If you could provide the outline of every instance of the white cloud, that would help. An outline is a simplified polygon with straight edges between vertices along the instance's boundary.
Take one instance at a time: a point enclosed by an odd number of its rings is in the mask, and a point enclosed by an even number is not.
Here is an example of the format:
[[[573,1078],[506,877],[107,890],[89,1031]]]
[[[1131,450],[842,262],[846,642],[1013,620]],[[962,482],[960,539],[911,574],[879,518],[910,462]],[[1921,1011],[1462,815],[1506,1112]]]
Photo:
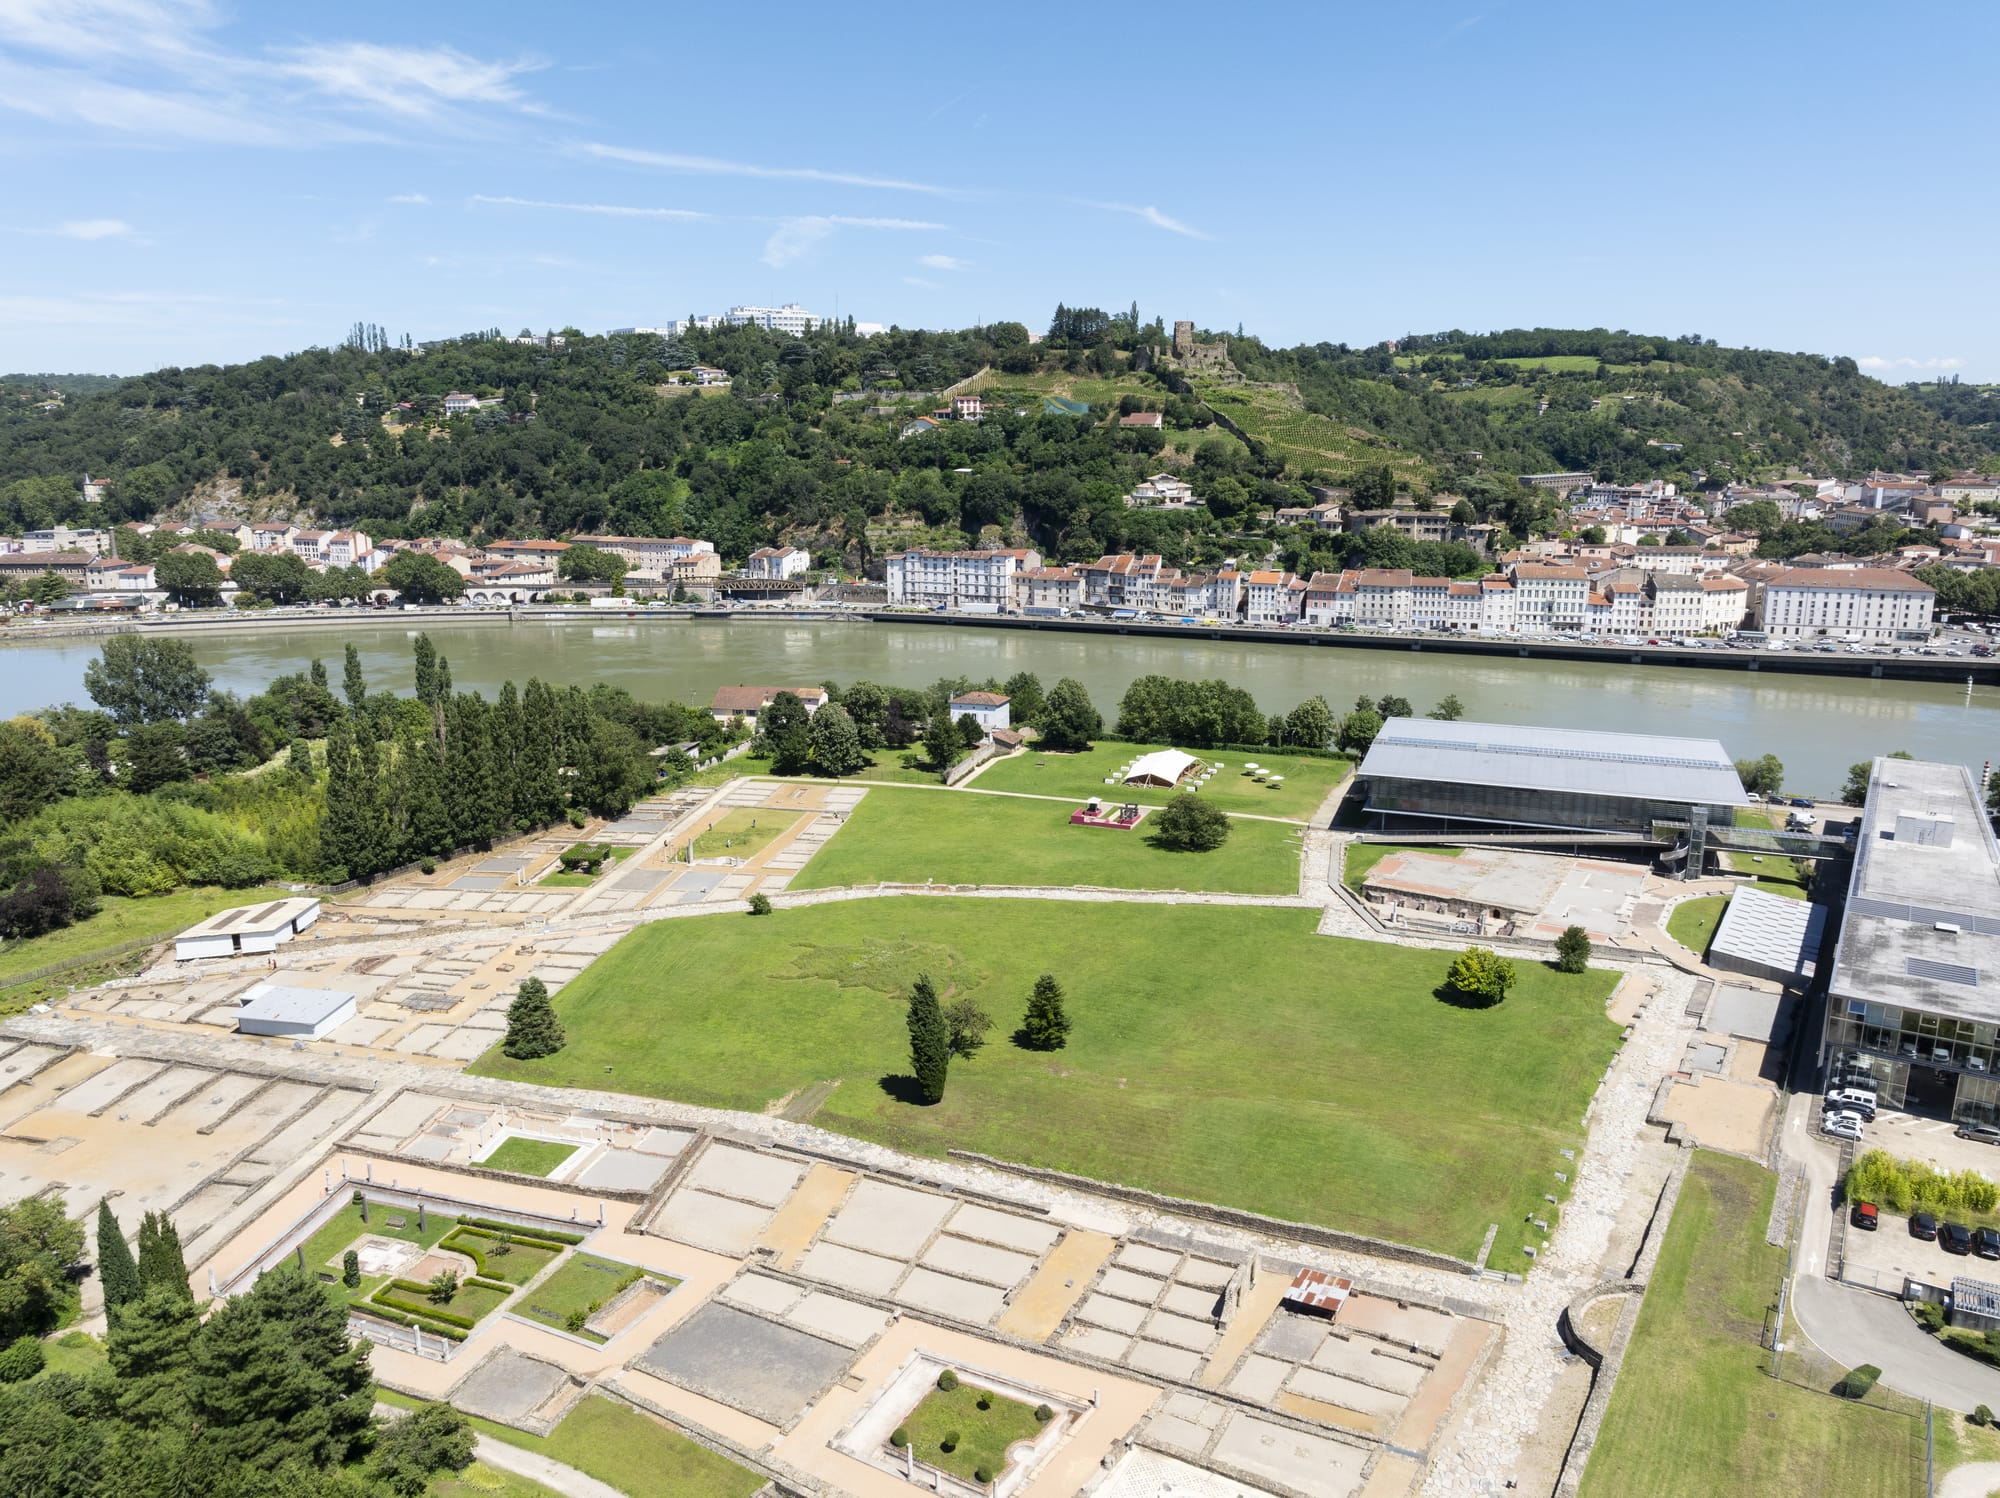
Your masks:
[[[286,49],[274,70],[283,77],[302,81],[323,94],[414,118],[433,118],[443,106],[469,104],[520,105],[524,98],[512,80],[540,65],[526,62],[496,62],[474,58],[449,47],[422,49],[393,47],[361,42],[345,42]]]
[[[848,227],[895,231],[940,231],[949,226],[926,221],[841,215],[810,215],[783,219],[766,243],[762,255],[764,263],[774,268],[783,268],[808,255],[832,235],[837,228]]]
[[[1964,368],[1964,360],[1955,356],[1936,356],[1926,357],[1898,356],[1894,357],[1868,356],[1856,360],[1860,368],[1872,371],[1932,371],[1947,372]]]
[[[134,232],[132,226],[122,220],[103,218],[64,222],[56,232],[65,237],[88,241],[131,236]]]
[[[712,215],[694,210],[609,204],[560,202],[475,194],[469,200],[474,203],[625,217],[657,218],[690,221],[711,219]]]
[[[392,204],[415,205],[428,205],[430,201],[427,195],[420,193],[404,193],[391,196],[385,200]]]
[[[1139,218],[1155,227],[1186,237],[1203,240],[1210,239],[1209,235],[1181,221],[1168,216],[1156,207],[1107,202],[1090,202],[1087,206],[1110,212],[1125,214]]]
[[[624,162],[692,174],[809,181],[849,186],[950,196],[952,189],[913,181],[814,168],[770,166],[702,156],[658,152],[589,142],[582,147],[584,153],[600,159]]]
[[[970,268],[971,262],[957,257],[941,254],[927,254],[919,257],[919,263],[928,268],[947,271],[962,271]]]

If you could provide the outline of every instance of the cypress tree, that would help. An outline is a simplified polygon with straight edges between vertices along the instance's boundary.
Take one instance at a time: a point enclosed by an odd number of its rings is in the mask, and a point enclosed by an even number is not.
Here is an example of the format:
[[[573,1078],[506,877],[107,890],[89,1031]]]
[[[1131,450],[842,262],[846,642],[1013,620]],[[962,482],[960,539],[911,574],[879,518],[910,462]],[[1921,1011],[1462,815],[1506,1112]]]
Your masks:
[[[911,1051],[911,1070],[923,1102],[931,1106],[940,1101],[944,1093],[950,1057],[950,1029],[944,1018],[932,981],[927,973],[919,973],[914,981],[908,1005],[907,1021]]]
[[[358,865],[350,865],[350,874],[359,878],[367,878],[394,863],[393,830],[390,826],[383,782],[381,750],[372,721],[365,715],[356,715],[354,789]]]
[[[311,660],[309,671],[309,678],[313,686],[323,692],[330,692],[328,673],[322,660],[316,657]]]
[[[366,851],[358,797],[351,721],[343,715],[331,725],[326,747],[327,777],[324,794],[324,812],[321,825],[322,861],[329,873],[338,872],[351,879],[365,876],[361,864]]]
[[[407,732],[400,747],[398,765],[404,776],[403,807],[406,858],[447,854],[453,846],[452,819],[446,800],[438,745],[432,736],[413,730]]]
[[[485,701],[476,694],[462,694],[454,699],[446,747],[445,786],[455,846],[488,845],[498,831],[500,801],[494,790],[493,749],[489,733],[491,714]]]
[[[561,819],[566,799],[558,772],[563,739],[561,718],[555,697],[539,679],[529,679],[520,704],[523,727],[519,758],[520,774],[516,789],[516,812],[524,826],[544,826]]]
[[[1018,1041],[1025,1049],[1052,1051],[1065,1046],[1071,1027],[1071,1022],[1065,1011],[1063,990],[1052,974],[1044,973],[1037,979],[1026,1010]]]
[[[523,799],[520,789],[522,748],[525,735],[520,697],[510,679],[504,683],[490,719],[493,774],[492,792],[498,811],[498,822],[503,830],[530,825],[524,818]]]
[[[366,685],[357,648],[351,643],[345,647],[343,677],[343,694],[350,710],[359,712],[366,697]]]
[[[192,1299],[185,1262],[177,1230],[165,1212],[147,1212],[143,1218],[139,1234],[138,1279],[142,1294],[149,1294],[155,1290],[170,1291],[184,1298]]]
[[[101,1199],[96,1226],[99,1277],[107,1313],[138,1298],[140,1291],[139,1271],[131,1250],[106,1200]]]
[[[289,769],[309,781],[317,778],[311,746],[305,738],[299,737],[292,740],[288,750],[287,765]]]
[[[552,1007],[545,986],[538,978],[530,977],[522,982],[508,1012],[508,1027],[502,1043],[503,1054],[516,1059],[530,1059],[554,1054],[566,1042],[564,1030]]]

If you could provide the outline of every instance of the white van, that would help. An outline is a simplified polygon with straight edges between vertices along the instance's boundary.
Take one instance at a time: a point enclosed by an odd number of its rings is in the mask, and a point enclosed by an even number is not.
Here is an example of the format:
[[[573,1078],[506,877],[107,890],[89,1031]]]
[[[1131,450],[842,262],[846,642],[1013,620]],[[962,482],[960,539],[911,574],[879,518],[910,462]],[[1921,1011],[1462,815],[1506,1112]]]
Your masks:
[[[1829,1091],[1826,1100],[1827,1111],[1851,1111],[1861,1115],[1867,1121],[1873,1121],[1878,1109],[1878,1096],[1874,1091],[1856,1087],[1844,1087]]]

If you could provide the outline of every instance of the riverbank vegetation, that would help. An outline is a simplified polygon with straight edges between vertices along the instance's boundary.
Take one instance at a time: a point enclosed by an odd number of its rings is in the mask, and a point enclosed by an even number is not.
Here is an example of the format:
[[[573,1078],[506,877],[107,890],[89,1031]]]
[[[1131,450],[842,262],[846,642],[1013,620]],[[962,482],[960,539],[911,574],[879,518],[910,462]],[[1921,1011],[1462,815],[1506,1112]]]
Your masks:
[[[1520,1223],[1544,1210],[1545,1183],[1581,1139],[1577,1123],[1619,1038],[1603,1007],[1615,975],[1600,970],[1573,977],[1525,963],[1506,1003],[1483,1011],[1437,1001],[1437,953],[1312,936],[1318,912],[1288,909],[907,897],[778,910],[761,919],[679,921],[639,927],[555,998],[569,1040],[560,1054],[527,1063],[489,1052],[474,1071],[552,1085],[587,1085],[753,1112],[802,1088],[837,1079],[813,1123],[924,1155],[960,1148],[1474,1256],[1490,1223],[1503,1224],[1493,1263],[1519,1268]],[[907,998],[918,973],[929,973],[945,1008],[967,998],[1006,1023],[1048,972],[1059,973],[1072,1026],[1064,1049],[1051,1054],[995,1039],[953,1065],[945,1098],[933,1108],[907,1103]],[[914,790],[868,794],[952,803],[990,799]],[[1118,841],[1133,834],[1077,828],[1077,835]],[[1232,847],[1256,824],[1238,823]]]

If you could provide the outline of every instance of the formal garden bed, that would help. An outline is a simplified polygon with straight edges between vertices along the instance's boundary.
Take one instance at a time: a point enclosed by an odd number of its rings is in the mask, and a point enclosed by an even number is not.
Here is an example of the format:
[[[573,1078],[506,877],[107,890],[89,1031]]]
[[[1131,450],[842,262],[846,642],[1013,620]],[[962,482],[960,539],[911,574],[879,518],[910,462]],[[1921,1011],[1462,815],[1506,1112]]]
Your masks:
[[[471,1260],[482,1277],[519,1286],[528,1282],[555,1260],[568,1245],[515,1231],[498,1231],[460,1225],[439,1242],[439,1248],[464,1255]]]
[[[546,1178],[571,1158],[581,1148],[580,1144],[514,1135],[506,1138],[490,1153],[475,1163],[487,1169]]]
[[[623,1293],[643,1280],[659,1287],[658,1293],[667,1293],[681,1282],[670,1277],[652,1276],[637,1266],[578,1252],[533,1290],[513,1309],[522,1316],[594,1342],[603,1343],[610,1337],[590,1324]]]

